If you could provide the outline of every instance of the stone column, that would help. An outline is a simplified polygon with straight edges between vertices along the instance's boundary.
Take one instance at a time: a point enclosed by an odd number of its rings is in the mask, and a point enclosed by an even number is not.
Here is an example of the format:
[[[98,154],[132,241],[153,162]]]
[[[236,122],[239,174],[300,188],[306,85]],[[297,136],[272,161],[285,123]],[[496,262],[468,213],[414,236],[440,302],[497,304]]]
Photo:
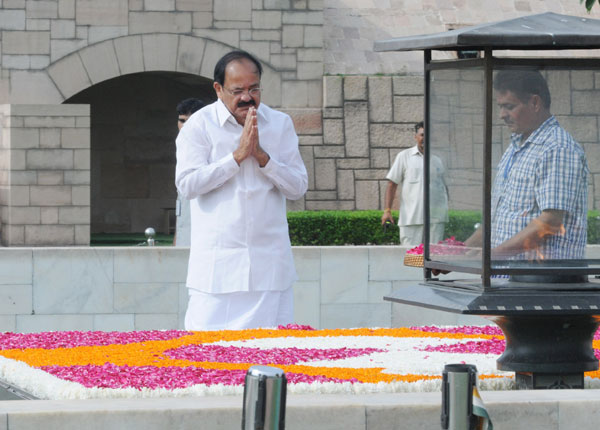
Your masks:
[[[0,237],[2,246],[57,246],[90,245],[90,105],[65,105],[0,105],[0,218],[1,224]]]

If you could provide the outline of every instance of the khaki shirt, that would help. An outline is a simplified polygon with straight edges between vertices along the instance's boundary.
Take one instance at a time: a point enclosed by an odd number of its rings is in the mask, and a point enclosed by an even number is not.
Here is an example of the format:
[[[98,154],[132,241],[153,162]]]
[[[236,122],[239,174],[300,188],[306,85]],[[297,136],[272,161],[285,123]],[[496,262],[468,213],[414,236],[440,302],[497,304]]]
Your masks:
[[[400,152],[397,156],[386,178],[394,183],[398,184],[400,192],[398,226],[422,225],[424,217],[423,190],[424,179],[423,170],[423,157],[416,145]],[[444,175],[445,171],[442,160],[433,154],[430,159],[430,222],[439,223],[448,221],[448,200]]]

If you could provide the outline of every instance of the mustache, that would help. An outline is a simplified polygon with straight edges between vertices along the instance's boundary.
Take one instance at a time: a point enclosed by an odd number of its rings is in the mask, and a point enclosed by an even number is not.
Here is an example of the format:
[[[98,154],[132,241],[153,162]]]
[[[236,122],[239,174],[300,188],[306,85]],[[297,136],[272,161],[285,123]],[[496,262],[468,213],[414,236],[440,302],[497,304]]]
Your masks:
[[[248,106],[255,106],[256,104],[254,100],[252,99],[248,100],[250,101],[242,101],[238,102],[237,106],[238,108],[242,108]]]

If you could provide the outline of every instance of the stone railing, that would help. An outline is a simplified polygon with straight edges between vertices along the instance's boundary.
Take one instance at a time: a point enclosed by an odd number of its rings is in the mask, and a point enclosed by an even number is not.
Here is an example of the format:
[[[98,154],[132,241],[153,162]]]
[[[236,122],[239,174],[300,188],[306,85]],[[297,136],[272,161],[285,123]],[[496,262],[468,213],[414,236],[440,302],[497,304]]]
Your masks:
[[[187,302],[185,283],[189,251],[185,248],[163,247],[138,247],[84,248],[0,248],[0,331],[32,332],[52,330],[130,330],[182,328]],[[402,260],[406,247],[297,247],[293,249],[299,280],[294,286],[295,308],[295,322],[321,328],[362,327],[384,327],[424,324],[486,323],[482,320],[394,304],[382,300],[383,296],[408,283],[414,284],[422,278],[421,270],[403,266]]]
[[[173,329],[182,328],[187,302],[185,283],[189,253],[188,248],[168,247],[67,247],[61,248],[0,248],[0,331],[34,332],[53,330],[116,330]],[[387,302],[382,298],[398,288],[421,282],[423,274],[420,269],[403,266],[403,258],[407,247],[393,246],[348,246],[344,247],[294,247],[293,251],[299,279],[294,286],[295,322],[319,328],[390,327],[436,324],[487,324],[483,319]],[[587,248],[587,258],[599,258],[600,246],[592,245]]]

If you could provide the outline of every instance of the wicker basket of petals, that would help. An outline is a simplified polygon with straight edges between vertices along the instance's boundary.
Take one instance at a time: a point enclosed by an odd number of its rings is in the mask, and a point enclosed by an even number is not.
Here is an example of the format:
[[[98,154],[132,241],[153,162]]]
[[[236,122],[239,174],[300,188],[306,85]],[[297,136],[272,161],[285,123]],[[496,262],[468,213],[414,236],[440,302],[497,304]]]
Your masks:
[[[463,254],[466,250],[464,243],[456,240],[454,236],[453,236],[437,243],[437,245],[430,245],[430,255],[450,255]],[[421,244],[408,250],[404,257],[404,266],[418,267],[422,268],[424,265],[424,244]]]
[[[408,254],[408,250],[404,257],[404,265],[406,266],[417,267],[421,267],[421,269],[424,265],[424,255]]]

